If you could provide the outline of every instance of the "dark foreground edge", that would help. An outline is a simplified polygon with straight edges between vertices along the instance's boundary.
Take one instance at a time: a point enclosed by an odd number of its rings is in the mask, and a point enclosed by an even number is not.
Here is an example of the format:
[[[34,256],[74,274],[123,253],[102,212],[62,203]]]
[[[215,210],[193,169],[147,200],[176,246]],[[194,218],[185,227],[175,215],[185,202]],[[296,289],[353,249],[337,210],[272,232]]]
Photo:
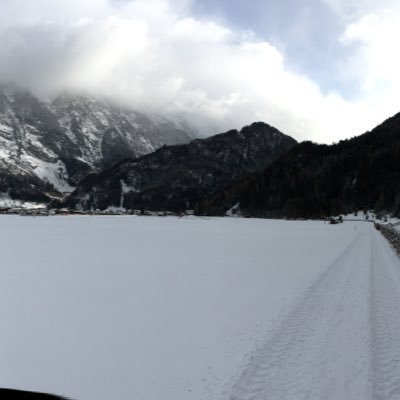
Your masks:
[[[68,400],[67,398],[59,396],[49,394],[33,392],[16,390],[10,389],[0,389],[0,399],[3,400]]]

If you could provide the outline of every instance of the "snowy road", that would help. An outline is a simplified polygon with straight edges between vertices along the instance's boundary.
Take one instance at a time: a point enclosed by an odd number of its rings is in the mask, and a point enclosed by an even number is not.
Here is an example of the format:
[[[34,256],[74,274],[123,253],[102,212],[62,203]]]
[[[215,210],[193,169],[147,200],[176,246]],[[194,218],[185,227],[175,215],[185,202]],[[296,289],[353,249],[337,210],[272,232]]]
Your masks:
[[[360,232],[344,251],[299,299],[267,342],[255,352],[233,390],[231,400],[318,400],[322,399],[341,400],[389,400],[400,399],[400,262],[383,237],[374,229],[372,224],[362,224]]]

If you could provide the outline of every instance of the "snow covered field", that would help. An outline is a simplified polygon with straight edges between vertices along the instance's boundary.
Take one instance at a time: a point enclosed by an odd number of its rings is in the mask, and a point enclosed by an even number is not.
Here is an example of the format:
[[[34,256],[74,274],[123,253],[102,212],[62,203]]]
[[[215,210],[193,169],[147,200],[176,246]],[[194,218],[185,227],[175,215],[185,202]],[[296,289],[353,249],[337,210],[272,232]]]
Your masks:
[[[223,219],[132,217],[59,217],[41,218],[0,216],[1,267],[0,272],[0,386],[57,393],[78,400],[239,400],[400,399],[400,319],[397,314],[400,307],[400,264],[383,238],[367,222],[347,222],[338,226],[318,222],[293,222],[227,218]]]

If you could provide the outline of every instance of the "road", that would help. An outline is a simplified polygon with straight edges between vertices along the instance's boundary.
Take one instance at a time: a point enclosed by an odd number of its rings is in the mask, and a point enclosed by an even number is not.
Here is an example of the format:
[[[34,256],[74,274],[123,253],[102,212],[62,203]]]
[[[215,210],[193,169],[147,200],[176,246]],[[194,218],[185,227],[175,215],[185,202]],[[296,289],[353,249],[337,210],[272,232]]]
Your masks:
[[[359,233],[343,252],[306,291],[296,303],[269,340],[255,352],[233,389],[232,400],[400,400],[400,261],[382,235],[369,223],[360,224]]]

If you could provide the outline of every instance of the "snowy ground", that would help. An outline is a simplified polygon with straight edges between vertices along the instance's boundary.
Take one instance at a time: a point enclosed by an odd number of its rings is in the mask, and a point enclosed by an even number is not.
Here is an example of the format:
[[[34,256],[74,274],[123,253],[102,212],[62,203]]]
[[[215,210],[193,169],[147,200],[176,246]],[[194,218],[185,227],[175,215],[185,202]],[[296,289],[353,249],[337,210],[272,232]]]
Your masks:
[[[0,207],[9,208],[13,208],[34,209],[46,209],[46,205],[42,203],[29,202],[11,199],[11,198],[8,193],[6,193],[0,192]]]
[[[370,223],[358,222],[331,225],[320,222],[292,222],[226,218],[218,219],[134,217],[24,217],[0,216],[1,265],[0,275],[0,386],[57,393],[79,400],[267,400],[311,400],[330,399],[335,400],[400,399],[400,264],[387,244]]]

